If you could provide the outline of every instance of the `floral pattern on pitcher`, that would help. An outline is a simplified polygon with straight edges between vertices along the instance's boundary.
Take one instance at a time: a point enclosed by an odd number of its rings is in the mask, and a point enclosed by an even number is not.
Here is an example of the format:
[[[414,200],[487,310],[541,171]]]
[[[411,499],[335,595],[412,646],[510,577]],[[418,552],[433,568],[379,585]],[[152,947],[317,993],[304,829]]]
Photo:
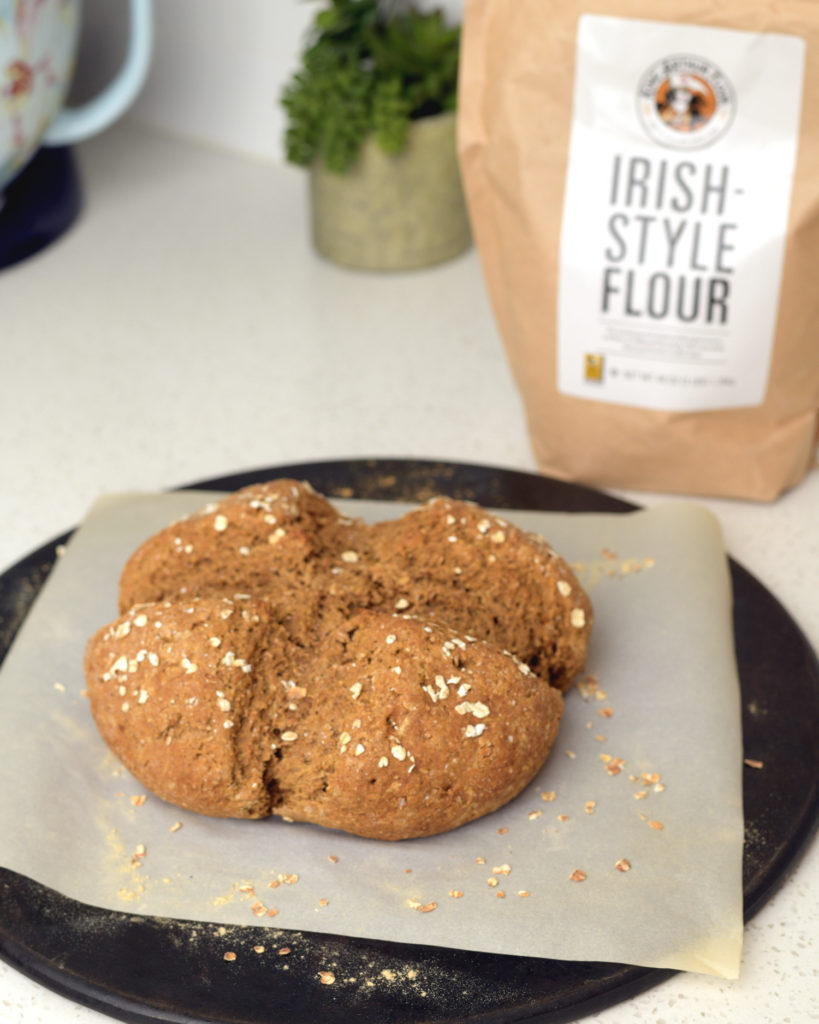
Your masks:
[[[79,0],[0,0],[0,182],[20,170],[34,153],[45,130],[62,105],[73,73],[79,23]]]

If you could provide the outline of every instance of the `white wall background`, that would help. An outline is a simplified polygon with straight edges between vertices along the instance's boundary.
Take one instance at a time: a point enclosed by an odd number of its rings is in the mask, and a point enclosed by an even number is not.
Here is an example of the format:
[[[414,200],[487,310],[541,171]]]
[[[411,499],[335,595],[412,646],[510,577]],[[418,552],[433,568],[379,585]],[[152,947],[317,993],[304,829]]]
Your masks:
[[[297,66],[307,29],[322,4],[315,0],[154,0],[155,42],[149,81],[127,117],[173,134],[219,145],[252,157],[277,162],[283,161],[284,120],[279,98],[283,87]],[[125,45],[127,21],[125,0],[85,0],[81,45],[71,102],[92,94],[113,73]],[[452,22],[461,19],[464,0],[418,0],[418,6],[427,9],[441,7]]]

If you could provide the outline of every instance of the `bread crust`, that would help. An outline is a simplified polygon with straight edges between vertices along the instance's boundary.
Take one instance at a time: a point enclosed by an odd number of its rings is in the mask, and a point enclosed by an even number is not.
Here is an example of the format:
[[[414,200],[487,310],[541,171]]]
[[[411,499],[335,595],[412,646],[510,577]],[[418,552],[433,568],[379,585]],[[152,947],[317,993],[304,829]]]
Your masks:
[[[187,595],[232,597],[237,592],[273,601],[294,636],[306,643],[358,610],[400,611],[440,621],[511,651],[551,684],[564,691],[583,668],[593,619],[592,605],[567,563],[543,539],[474,504],[439,497],[397,519],[372,525],[341,515],[330,502],[296,480],[282,479],[245,488],[164,529],[143,543],[125,564],[120,581],[120,612],[138,603],[184,599]]]
[[[543,683],[522,662],[491,644],[412,617],[365,611],[336,626],[307,649],[293,642],[265,599],[204,598],[137,606],[91,638],[85,656],[87,691],[100,733],[131,773],[159,797],[192,811],[218,817],[259,818],[273,814],[384,840],[423,837],[451,829],[497,809],[520,792],[544,763],[557,734],[563,704],[559,691]]]

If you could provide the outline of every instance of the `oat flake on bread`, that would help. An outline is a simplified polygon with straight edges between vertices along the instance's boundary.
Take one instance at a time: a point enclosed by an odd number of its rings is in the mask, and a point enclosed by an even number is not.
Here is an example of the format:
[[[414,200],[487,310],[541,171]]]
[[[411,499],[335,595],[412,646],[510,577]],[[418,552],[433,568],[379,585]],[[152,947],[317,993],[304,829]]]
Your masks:
[[[459,154],[472,225],[497,323],[527,412],[533,446],[540,468],[554,476],[600,485],[769,500],[798,482],[813,463],[819,411],[819,291],[814,284],[819,241],[819,5],[795,1],[703,5],[692,0],[653,4],[640,0],[568,1],[557,5],[531,0],[466,0],[459,91]]]

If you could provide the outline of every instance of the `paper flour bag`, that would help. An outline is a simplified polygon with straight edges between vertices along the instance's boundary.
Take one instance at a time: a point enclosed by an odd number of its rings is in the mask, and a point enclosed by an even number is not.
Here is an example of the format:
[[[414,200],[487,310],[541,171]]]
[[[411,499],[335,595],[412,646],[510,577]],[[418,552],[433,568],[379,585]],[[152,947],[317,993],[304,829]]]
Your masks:
[[[470,216],[494,311],[525,406],[537,461],[545,473],[598,485],[769,499],[798,482],[813,462],[819,402],[819,5],[796,1],[703,5],[693,0],[580,2],[576,0],[465,0],[459,100],[459,151]]]

